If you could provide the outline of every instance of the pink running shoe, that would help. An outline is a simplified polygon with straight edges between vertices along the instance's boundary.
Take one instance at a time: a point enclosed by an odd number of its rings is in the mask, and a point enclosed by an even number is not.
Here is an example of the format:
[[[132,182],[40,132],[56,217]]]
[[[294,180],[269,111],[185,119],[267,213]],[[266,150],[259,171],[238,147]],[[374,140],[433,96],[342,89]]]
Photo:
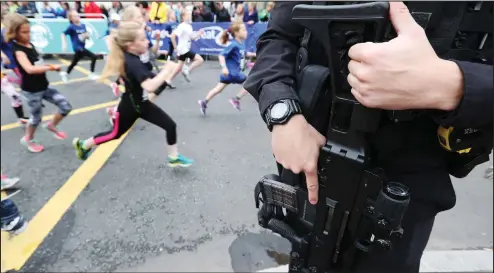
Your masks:
[[[29,151],[35,153],[42,152],[44,149],[44,147],[33,140],[26,140],[28,139],[24,136],[23,136],[20,141],[21,144],[27,147]]]
[[[114,82],[113,82],[110,84],[112,92],[116,98],[120,97],[120,90],[119,85]]]
[[[53,133],[55,138],[59,139],[60,140],[64,140],[67,136],[65,132],[61,131],[60,131],[55,127],[53,126],[51,122],[43,124],[43,127]]]

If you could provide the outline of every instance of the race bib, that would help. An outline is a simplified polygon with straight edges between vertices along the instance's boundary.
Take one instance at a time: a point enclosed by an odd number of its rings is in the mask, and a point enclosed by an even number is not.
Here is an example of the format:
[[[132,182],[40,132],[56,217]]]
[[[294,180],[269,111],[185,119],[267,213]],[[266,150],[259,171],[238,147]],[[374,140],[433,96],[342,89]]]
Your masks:
[[[81,33],[83,34],[79,34],[78,37],[80,41],[84,43],[87,39],[86,34],[87,33]]]

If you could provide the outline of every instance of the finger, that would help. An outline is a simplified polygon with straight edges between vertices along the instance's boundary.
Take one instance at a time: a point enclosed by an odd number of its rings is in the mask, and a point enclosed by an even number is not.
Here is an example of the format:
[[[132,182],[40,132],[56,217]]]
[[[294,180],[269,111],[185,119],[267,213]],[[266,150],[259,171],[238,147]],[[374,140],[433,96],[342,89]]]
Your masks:
[[[367,105],[367,100],[362,95],[359,91],[353,88],[352,87],[351,92],[357,101],[363,105],[367,107],[369,107],[368,103]]]
[[[390,2],[390,19],[396,31],[397,35],[404,34],[411,34],[415,33],[418,29],[422,29],[416,22],[413,18],[408,9],[406,5],[402,2]]]
[[[309,202],[314,205],[317,203],[318,199],[318,188],[319,188],[318,184],[317,169],[315,168],[312,170],[307,170],[305,171],[306,181],[308,193]]]
[[[358,90],[360,85],[360,81],[352,74],[351,73],[347,76],[347,80],[350,86],[354,89]]]
[[[348,69],[351,75],[352,74],[357,79],[362,82],[368,79],[368,73],[366,73],[368,70],[368,68],[366,68],[366,65],[362,63],[357,61],[351,60],[348,65]]]
[[[368,63],[372,58],[374,54],[378,48],[378,44],[370,42],[366,42],[364,43],[359,43],[354,45],[349,49],[348,54],[349,58],[354,61]]]

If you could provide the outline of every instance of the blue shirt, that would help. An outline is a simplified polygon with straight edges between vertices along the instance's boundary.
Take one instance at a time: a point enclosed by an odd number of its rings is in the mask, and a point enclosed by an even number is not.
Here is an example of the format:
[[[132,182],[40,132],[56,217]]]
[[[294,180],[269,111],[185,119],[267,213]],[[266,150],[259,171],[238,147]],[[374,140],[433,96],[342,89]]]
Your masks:
[[[105,37],[106,36],[110,35],[111,30],[118,27],[118,24],[110,23],[108,29],[105,33]]]
[[[225,62],[230,74],[237,74],[242,71],[241,70],[241,61],[244,57],[245,53],[245,49],[244,45],[240,43],[236,40],[233,40],[230,45],[229,45],[222,51],[221,55],[225,57]]]
[[[5,42],[5,29],[2,29],[1,31],[0,44],[0,50],[9,58],[10,62],[9,66],[5,64],[4,67],[8,69],[12,69],[16,68],[16,62],[14,57],[13,48],[13,41],[8,42]]]
[[[72,45],[74,52],[81,51],[85,48],[85,41],[87,40],[82,38],[81,35],[82,34],[86,33],[87,31],[85,24],[76,25],[71,23],[70,25],[64,32],[65,35],[69,35],[71,39]]]

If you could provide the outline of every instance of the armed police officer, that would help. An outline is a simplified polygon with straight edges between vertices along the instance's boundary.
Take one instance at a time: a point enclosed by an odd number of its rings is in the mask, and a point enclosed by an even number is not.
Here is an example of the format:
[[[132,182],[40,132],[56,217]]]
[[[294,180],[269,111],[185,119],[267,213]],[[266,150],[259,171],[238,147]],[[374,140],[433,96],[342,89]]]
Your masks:
[[[356,272],[419,272],[420,260],[429,239],[436,214],[453,208],[457,199],[450,178],[443,150],[438,142],[437,131],[438,125],[465,128],[486,128],[492,140],[493,100],[494,96],[492,56],[483,56],[480,61],[442,59],[435,51],[422,27],[414,19],[406,5],[400,2],[391,2],[389,18],[396,32],[396,38],[382,43],[357,43],[349,49],[348,80],[353,96],[365,107],[389,110],[420,110],[422,114],[412,119],[398,122],[387,118],[371,139],[371,144],[376,153],[375,160],[391,180],[399,181],[410,188],[411,200],[402,224],[405,231],[402,240],[389,252],[362,254],[356,262]],[[285,168],[295,173],[304,173],[310,202],[316,205],[318,196],[317,162],[320,149],[326,142],[326,138],[309,124],[300,110],[296,76],[297,51],[301,45],[305,29],[290,18],[293,8],[299,4],[310,4],[310,2],[277,2],[272,12],[267,30],[259,37],[257,44],[257,60],[244,86],[258,102],[261,115],[272,132],[272,148],[276,161]],[[311,39],[308,52],[310,63],[328,66],[327,58],[323,57],[324,51],[315,39]],[[486,33],[473,50],[492,45],[492,28]],[[485,22],[470,22],[470,25],[483,24],[492,26],[492,4],[484,1],[483,5],[490,5],[490,20]],[[449,5],[449,3],[430,3],[437,5]],[[475,12],[478,8],[472,8],[467,12]],[[486,44],[486,37],[490,41],[490,45]]]

